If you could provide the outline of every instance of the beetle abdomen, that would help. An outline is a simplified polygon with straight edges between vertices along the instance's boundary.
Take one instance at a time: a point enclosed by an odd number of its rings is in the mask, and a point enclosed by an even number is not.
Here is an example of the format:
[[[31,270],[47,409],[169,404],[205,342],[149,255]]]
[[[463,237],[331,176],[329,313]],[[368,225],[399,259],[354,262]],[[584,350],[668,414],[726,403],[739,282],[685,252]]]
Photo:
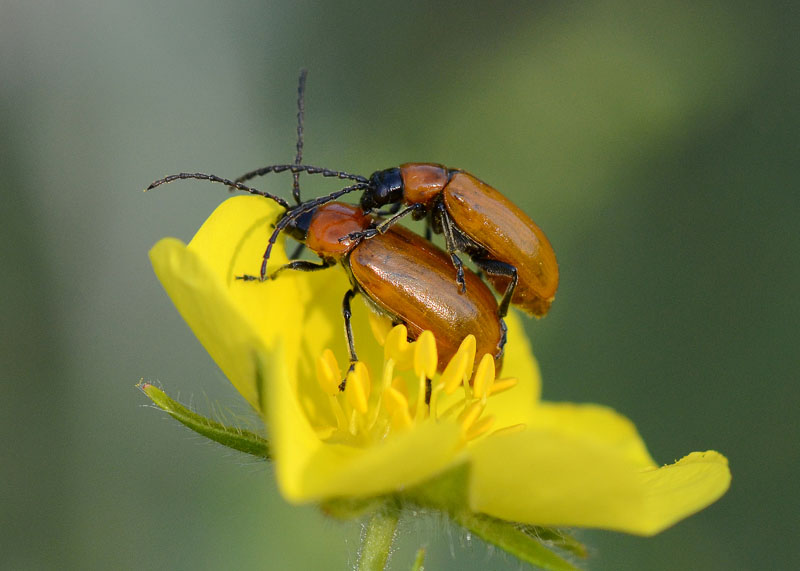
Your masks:
[[[464,337],[474,334],[477,342],[476,363],[486,352],[497,357],[500,350],[498,346],[502,336],[501,324],[497,314],[498,306],[493,294],[473,272],[466,271],[467,292],[461,295],[453,285],[455,269],[446,253],[431,243],[400,226],[392,228],[386,233],[364,241],[353,250],[349,257],[350,269],[360,289],[374,304],[407,325],[410,337],[415,338],[424,330],[431,330],[436,336],[440,371],[455,353]]]
[[[443,192],[443,200],[449,216],[464,234],[487,251],[490,258],[510,264],[517,269],[519,280],[511,302],[528,313],[538,316],[546,314],[554,298],[558,285],[558,266],[554,251],[543,231],[519,208],[494,188],[465,172],[458,172],[453,175]],[[509,280],[506,276],[486,276],[498,292],[504,292]]]

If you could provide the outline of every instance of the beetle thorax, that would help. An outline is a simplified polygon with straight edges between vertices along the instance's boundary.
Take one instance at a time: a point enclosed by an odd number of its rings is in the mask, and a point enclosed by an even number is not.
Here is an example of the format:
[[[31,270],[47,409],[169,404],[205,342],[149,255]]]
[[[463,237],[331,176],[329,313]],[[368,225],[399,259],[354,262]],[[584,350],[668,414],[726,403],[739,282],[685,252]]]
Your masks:
[[[313,251],[323,257],[339,258],[347,253],[357,244],[359,240],[341,239],[352,233],[363,231],[372,225],[372,218],[364,213],[359,207],[344,203],[332,202],[323,205],[315,209],[310,222],[307,234],[306,245]]]

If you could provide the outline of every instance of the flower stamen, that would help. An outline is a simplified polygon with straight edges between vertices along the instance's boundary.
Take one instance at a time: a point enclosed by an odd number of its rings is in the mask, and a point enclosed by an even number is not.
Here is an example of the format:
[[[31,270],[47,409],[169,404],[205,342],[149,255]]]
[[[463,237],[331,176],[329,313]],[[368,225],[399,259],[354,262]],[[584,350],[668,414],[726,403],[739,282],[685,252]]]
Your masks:
[[[476,348],[475,336],[467,336],[439,376],[438,371],[438,353],[434,335],[429,331],[424,331],[415,342],[408,342],[406,326],[398,325],[381,336],[384,342],[384,360],[382,373],[375,386],[364,362],[357,362],[348,374],[344,392],[339,391],[340,369],[332,352],[326,349],[317,360],[316,369],[319,386],[329,398],[337,426],[317,429],[320,435],[328,434],[329,438],[358,445],[366,445],[412,429],[415,425],[427,422],[457,422],[464,443],[488,435],[515,430],[524,425],[501,428],[491,433],[497,419],[494,414],[484,414],[492,396],[511,389],[518,383],[514,378],[495,380],[495,363],[492,355],[487,354],[482,357],[473,376]],[[465,393],[460,397],[455,394],[460,385]]]
[[[491,386],[495,378],[495,371],[494,360],[491,355],[487,354],[483,356],[480,362],[473,381],[473,397],[480,400],[485,403],[491,390]]]

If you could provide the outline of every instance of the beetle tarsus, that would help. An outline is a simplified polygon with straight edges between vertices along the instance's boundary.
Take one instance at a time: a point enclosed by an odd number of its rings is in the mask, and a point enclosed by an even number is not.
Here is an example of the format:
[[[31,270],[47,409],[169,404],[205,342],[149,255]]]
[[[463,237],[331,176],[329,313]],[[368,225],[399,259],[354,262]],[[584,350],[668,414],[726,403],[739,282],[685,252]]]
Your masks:
[[[498,352],[494,359],[498,360],[503,357],[506,343],[507,341],[507,326],[504,319],[500,318],[501,333],[501,337],[498,343]]]
[[[379,230],[375,229],[366,229],[366,230],[354,232],[348,234],[338,239],[339,242],[351,241],[355,241],[365,239],[369,239],[379,234]]]
[[[460,294],[466,294],[466,284],[464,271],[462,262],[456,254],[452,253],[450,255],[454,265],[456,268],[456,281],[459,286]]]
[[[261,282],[266,281],[266,280],[267,279],[256,276],[246,274],[239,276],[235,276],[235,279],[238,280],[249,282],[250,281],[257,281]]]
[[[347,372],[344,377],[340,384],[338,386],[339,391],[342,392],[345,390],[346,386],[347,378],[352,371],[354,370],[356,363],[357,362],[351,361],[350,365]]]
[[[348,371],[352,371],[358,359],[355,350],[351,321],[352,314],[350,304],[350,302],[356,293],[355,287],[347,291],[344,296],[342,304],[342,312],[344,320],[345,332],[348,344],[348,348],[351,366]],[[345,390],[343,388],[345,383],[343,382],[340,386],[341,390]]]

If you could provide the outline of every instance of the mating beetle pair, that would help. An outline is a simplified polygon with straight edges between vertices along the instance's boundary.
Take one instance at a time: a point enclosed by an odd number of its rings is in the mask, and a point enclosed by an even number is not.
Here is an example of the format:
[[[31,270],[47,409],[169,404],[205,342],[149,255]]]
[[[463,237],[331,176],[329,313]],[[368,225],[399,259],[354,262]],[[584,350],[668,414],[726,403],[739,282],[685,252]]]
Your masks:
[[[305,72],[301,74],[298,92],[298,138],[295,164],[263,166],[233,181],[202,173],[179,173],[153,182],[147,190],[178,179],[204,179],[271,199],[286,209],[269,239],[259,276],[239,276],[247,281],[273,279],[284,270],[316,271],[341,262],[353,286],[344,296],[343,311],[351,365],[357,361],[350,323],[350,299],[360,292],[372,307],[398,323],[405,323],[413,340],[425,329],[433,331],[437,341],[440,371],[454,354],[465,335],[474,334],[477,341],[476,359],[480,359],[485,352],[493,355],[499,366],[505,342],[505,317],[510,303],[539,318],[547,313],[558,285],[558,267],[553,249],[541,229],[515,205],[496,190],[466,172],[428,163],[412,163],[373,173],[370,178],[302,164]],[[295,259],[267,276],[267,262],[279,234],[284,231],[320,256],[321,263]],[[351,185],[323,197],[301,202],[298,181],[300,172],[354,181]],[[294,173],[294,207],[281,198],[243,184],[258,176],[287,171]],[[447,252],[395,223],[407,215],[427,221],[427,234],[443,234]],[[499,305],[486,285],[457,255],[461,252],[468,254],[502,298]],[[360,207],[337,202],[338,197],[361,190]],[[382,207],[388,207],[388,219],[374,218],[369,214]]]

